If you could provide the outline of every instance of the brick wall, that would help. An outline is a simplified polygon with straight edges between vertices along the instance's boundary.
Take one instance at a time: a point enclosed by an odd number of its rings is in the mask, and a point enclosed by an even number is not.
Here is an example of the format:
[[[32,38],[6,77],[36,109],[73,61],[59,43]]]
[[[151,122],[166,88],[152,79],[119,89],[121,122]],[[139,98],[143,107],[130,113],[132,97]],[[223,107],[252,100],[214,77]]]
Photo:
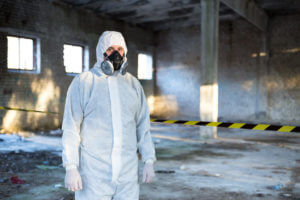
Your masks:
[[[100,34],[106,30],[114,30],[122,32],[127,42],[128,50],[129,72],[136,76],[137,72],[137,55],[138,51],[153,52],[153,32],[128,25],[120,21],[115,21],[108,18],[100,17],[89,11],[73,8],[67,5],[54,3],[44,0],[14,0],[8,1],[0,0],[0,91],[0,106],[7,106],[20,108],[42,110],[62,113],[58,115],[0,110],[0,122],[2,127],[7,131],[30,130],[43,130],[60,128],[62,119],[62,114],[67,89],[74,76],[66,75],[63,63],[63,43],[76,43],[87,45],[89,49],[89,67],[92,68],[96,60],[95,50]],[[25,35],[31,35],[40,38],[41,54],[41,74],[19,73],[7,72],[7,45],[6,36],[10,33]]]

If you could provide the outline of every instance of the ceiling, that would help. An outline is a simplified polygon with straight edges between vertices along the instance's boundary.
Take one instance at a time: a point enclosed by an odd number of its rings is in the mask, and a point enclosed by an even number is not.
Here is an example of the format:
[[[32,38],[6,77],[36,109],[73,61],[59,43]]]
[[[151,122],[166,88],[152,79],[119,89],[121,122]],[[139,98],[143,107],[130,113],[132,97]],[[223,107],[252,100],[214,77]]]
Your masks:
[[[254,0],[260,8],[264,9],[269,16],[278,15],[298,14],[300,14],[300,1],[298,0]]]
[[[53,2],[65,3],[73,7],[81,8],[90,10],[99,15],[106,16],[116,19],[121,20],[134,25],[155,30],[163,30],[165,29],[183,27],[200,24],[201,9],[200,0],[50,0]],[[269,16],[274,15],[278,15],[300,13],[300,0],[254,0],[260,8],[263,8]],[[221,2],[219,15],[221,21],[228,20],[234,20],[240,17],[238,14]]]

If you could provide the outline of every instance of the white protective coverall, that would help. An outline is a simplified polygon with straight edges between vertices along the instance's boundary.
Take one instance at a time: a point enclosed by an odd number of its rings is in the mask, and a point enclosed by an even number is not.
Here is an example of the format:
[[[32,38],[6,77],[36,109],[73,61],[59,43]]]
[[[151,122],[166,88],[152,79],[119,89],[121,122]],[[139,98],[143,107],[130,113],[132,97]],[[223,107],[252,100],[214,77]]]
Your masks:
[[[111,75],[104,74],[100,67],[101,63],[104,58],[103,54],[111,45],[119,45],[123,47],[125,55],[127,55],[127,49],[124,38],[121,33],[113,31],[105,31],[99,39],[96,50],[97,61],[92,69],[75,76],[68,89],[66,99],[62,127],[63,131],[62,142],[63,146],[62,157],[64,167],[72,166],[77,166],[82,180],[82,190],[75,191],[75,200],[98,200],[102,199],[135,200],[139,199],[138,157],[137,150],[139,150],[143,162],[149,160],[156,161],[155,150],[150,131],[150,118],[149,111],[145,95],[141,84],[134,76],[127,72],[123,75],[117,70]]]

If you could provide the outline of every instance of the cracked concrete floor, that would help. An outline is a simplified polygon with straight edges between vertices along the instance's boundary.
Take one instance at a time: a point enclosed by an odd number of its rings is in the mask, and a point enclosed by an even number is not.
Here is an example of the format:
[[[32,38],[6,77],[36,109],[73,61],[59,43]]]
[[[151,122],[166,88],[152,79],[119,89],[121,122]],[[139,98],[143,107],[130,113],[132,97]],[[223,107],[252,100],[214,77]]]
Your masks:
[[[281,133],[244,130],[238,129],[232,130],[224,128],[218,128],[218,140],[201,136],[201,129],[197,127],[189,127],[177,125],[153,124],[151,129],[158,160],[155,165],[156,175],[154,182],[150,184],[140,184],[140,200],[194,199],[226,199],[300,199],[300,135],[288,133]],[[7,152],[1,152],[1,164],[0,199],[61,199],[73,199],[73,193],[58,186],[63,184],[64,170],[61,166],[61,159],[59,154],[54,154],[52,150],[43,149],[32,152],[15,151]],[[12,184],[6,179],[16,174],[27,184]],[[47,165],[59,167],[52,169],[42,169],[35,167],[40,164],[50,161]],[[141,179],[142,166],[140,162],[140,177]],[[50,138],[60,140],[60,136]]]

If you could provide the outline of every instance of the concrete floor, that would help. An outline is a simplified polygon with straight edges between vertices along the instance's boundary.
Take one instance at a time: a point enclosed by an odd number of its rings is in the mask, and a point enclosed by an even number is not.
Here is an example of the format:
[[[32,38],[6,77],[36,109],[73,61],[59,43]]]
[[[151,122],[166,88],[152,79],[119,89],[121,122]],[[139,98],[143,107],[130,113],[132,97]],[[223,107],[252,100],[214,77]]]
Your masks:
[[[219,128],[218,139],[207,139],[203,140],[199,135],[199,128],[174,125],[170,126],[156,124],[152,126],[152,133],[155,137],[156,148],[158,160],[155,166],[156,170],[173,172],[175,173],[158,173],[155,182],[150,185],[142,185],[141,190],[141,199],[300,199],[300,135],[292,134],[280,134],[273,132],[266,132],[235,129]],[[187,136],[192,139],[188,141]],[[186,139],[183,142],[181,138]],[[169,138],[168,140],[161,138]]]
[[[152,133],[158,160],[155,165],[156,175],[154,182],[150,184],[140,184],[140,200],[194,199],[226,199],[300,199],[300,135],[288,133],[283,134],[274,132],[219,128],[218,139],[211,139],[200,136],[198,127],[158,124],[152,124]],[[27,184],[18,185],[0,180],[0,199],[61,199],[73,199],[73,194],[56,184],[63,184],[64,170],[59,164],[61,159],[58,154],[61,150],[54,140],[60,141],[60,137],[52,136],[50,144],[55,144],[57,149],[56,155],[52,149],[48,151],[43,148],[43,153],[37,150],[29,154],[20,155],[29,158],[21,161],[33,166],[19,170],[10,170],[2,167],[14,161],[9,159],[5,163],[1,162],[1,178],[16,175],[25,180]],[[59,167],[53,169],[39,169],[33,167],[50,159],[54,161],[48,165]],[[0,149],[1,155],[10,158],[21,152],[6,152]],[[15,165],[21,164],[19,159],[14,159]],[[142,166],[140,162],[140,176],[141,178]],[[36,141],[31,138],[31,142]],[[1,196],[2,192],[6,194]],[[29,143],[30,141],[23,141]]]

